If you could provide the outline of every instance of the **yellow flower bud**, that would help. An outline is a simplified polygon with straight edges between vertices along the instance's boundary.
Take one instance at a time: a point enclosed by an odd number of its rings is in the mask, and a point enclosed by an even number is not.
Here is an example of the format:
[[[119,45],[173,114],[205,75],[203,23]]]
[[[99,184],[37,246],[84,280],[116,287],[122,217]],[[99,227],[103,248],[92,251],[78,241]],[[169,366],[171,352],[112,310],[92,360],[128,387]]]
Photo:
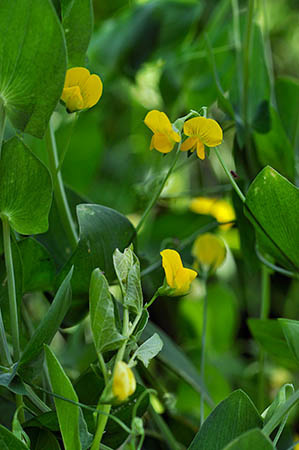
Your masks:
[[[213,234],[209,233],[204,234],[199,236],[194,242],[192,250],[192,254],[195,258],[201,265],[209,270],[215,270],[222,265],[225,259],[226,255],[226,248],[224,243],[222,239]]]
[[[184,268],[179,253],[174,250],[169,249],[165,249],[160,253],[162,257],[162,263],[165,273],[167,283],[169,287],[174,290],[168,294],[174,296],[186,294],[189,291],[191,282],[194,280],[198,273],[192,269]]]
[[[116,365],[113,378],[112,389],[113,394],[119,401],[123,402],[131,395],[135,392],[136,386],[136,381],[133,372],[125,362],[119,361]]]
[[[73,112],[94,106],[99,100],[102,94],[103,87],[102,82],[99,76],[95,74],[91,75],[90,74],[89,70],[83,67],[75,67],[67,70],[64,87],[61,97],[69,112]]]

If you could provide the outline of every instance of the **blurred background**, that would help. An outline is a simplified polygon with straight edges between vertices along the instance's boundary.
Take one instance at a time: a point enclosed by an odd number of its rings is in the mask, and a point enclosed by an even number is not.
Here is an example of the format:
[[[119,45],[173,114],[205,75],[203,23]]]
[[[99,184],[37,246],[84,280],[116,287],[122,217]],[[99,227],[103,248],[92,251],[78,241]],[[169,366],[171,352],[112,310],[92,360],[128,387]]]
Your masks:
[[[75,126],[62,168],[64,182],[83,199],[113,208],[126,215],[136,225],[153,193],[172,161],[173,154],[165,156],[149,148],[151,133],[143,123],[146,113],[153,108],[166,112],[172,122],[189,112],[208,106],[208,115],[220,123],[225,133],[221,153],[230,170],[237,172],[244,191],[261,168],[268,163],[293,182],[298,181],[295,163],[299,145],[298,109],[299,99],[299,3],[295,0],[256,1],[247,90],[249,109],[247,126],[242,118],[239,46],[246,40],[247,2],[230,0],[130,1],[115,0],[108,2],[94,0],[94,30],[88,52],[87,67],[102,78],[104,86],[103,97],[94,108],[81,114]],[[277,362],[272,341],[266,361],[266,396],[262,400],[257,389],[258,357],[259,347],[249,331],[246,319],[260,316],[261,270],[254,248],[254,232],[244,216],[221,167],[212,152],[204,162],[182,153],[176,170],[170,178],[157,205],[141,232],[136,248],[144,270],[156,263],[143,277],[144,297],[149,300],[163,279],[159,253],[164,247],[180,248],[184,263],[192,267],[192,237],[206,225],[215,222],[215,217],[197,212],[195,198],[205,196],[225,201],[216,220],[224,221],[238,218],[238,226],[214,227],[214,231],[222,236],[228,248],[227,262],[208,283],[208,321],[206,378],[208,391],[216,404],[236,388],[243,388],[262,410],[284,382],[296,382],[297,374],[291,361]],[[190,294],[182,298],[159,298],[153,306],[151,317],[184,351],[196,367],[200,369],[200,347],[204,286],[198,277]],[[155,362],[151,366],[151,374],[166,395],[170,417],[169,424],[180,441],[189,444],[199,425],[199,394],[187,384]],[[274,273],[271,277],[271,318],[284,317],[298,319],[299,282]],[[69,138],[73,119],[60,104],[54,116],[58,146],[60,153]],[[74,377],[86,362],[87,355],[72,360],[71,353],[64,359]],[[32,149],[46,162],[44,144],[34,138],[26,137]],[[280,441],[282,446],[299,428],[294,416]],[[236,116],[232,121],[231,108]]]

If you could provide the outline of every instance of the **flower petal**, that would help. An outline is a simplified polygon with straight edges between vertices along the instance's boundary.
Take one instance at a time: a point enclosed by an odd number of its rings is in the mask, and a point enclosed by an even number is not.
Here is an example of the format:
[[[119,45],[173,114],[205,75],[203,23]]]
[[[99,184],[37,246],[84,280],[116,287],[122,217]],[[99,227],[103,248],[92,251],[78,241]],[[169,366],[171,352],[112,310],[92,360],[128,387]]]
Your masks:
[[[90,76],[89,77],[85,83],[81,88],[81,91],[84,102],[84,108],[89,108],[95,105],[99,100],[102,94],[103,89],[103,85],[101,80],[99,76],[95,74],[94,74]]]
[[[166,249],[159,253],[162,257],[162,265],[164,269],[167,283],[170,287],[175,288],[176,288],[175,279],[177,274],[183,267],[183,265],[179,253],[174,250],[168,249]]]
[[[197,142],[197,146],[196,150],[197,152],[197,156],[202,160],[206,159],[205,158],[205,152],[204,145],[199,139]]]
[[[233,208],[230,203],[229,203],[225,200],[217,200],[219,201],[215,202],[211,208],[211,214],[216,218],[218,222],[227,222],[235,220],[235,212]],[[221,225],[220,228],[224,230],[226,230],[230,228],[233,224],[227,224],[225,225]]]
[[[168,136],[164,134],[159,134],[157,133],[153,135],[151,142],[151,147],[162,153],[169,153],[173,148],[175,143]]]
[[[192,200],[190,204],[190,210],[196,213],[201,214],[209,215],[213,215],[212,210],[213,206],[218,200],[217,198],[207,197],[199,197],[192,199]]]
[[[178,291],[182,294],[184,294],[188,292],[189,291],[191,282],[196,278],[197,274],[197,272],[191,269],[185,268],[184,267],[178,271],[175,279],[175,283]]]
[[[67,109],[71,112],[73,112],[82,109],[83,107],[84,102],[81,93],[80,89],[77,85],[72,87],[64,88],[63,91],[61,98],[64,102],[66,105]]]
[[[84,85],[88,78],[89,78],[90,74],[89,70],[83,67],[74,67],[72,68],[67,70],[66,75],[64,87],[66,87],[79,86],[80,88]]]
[[[194,147],[195,147],[197,140],[195,137],[188,137],[181,145],[180,149],[181,151],[185,151],[189,150]]]
[[[153,133],[162,134],[171,134],[172,130],[172,126],[169,119],[165,113],[157,110],[153,110],[148,113],[147,114],[144,120],[146,126],[148,126]]]
[[[226,255],[226,248],[224,243],[222,239],[215,235],[210,233],[206,233],[199,236],[195,241],[192,249],[192,253],[195,258],[203,265],[213,269],[214,270],[222,265],[225,259]]]
[[[217,122],[212,119],[208,119],[204,117],[196,117],[186,121],[184,124],[184,134],[188,136],[198,136],[203,143],[209,147],[213,147],[221,144],[223,137],[223,133],[221,128]]]

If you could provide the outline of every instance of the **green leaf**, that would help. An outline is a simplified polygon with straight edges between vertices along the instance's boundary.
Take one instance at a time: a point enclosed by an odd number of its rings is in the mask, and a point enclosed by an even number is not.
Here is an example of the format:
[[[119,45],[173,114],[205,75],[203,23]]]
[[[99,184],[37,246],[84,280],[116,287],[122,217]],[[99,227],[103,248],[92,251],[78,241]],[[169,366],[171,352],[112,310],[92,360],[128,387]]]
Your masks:
[[[282,328],[277,320],[269,319],[262,320],[260,319],[249,319],[248,324],[251,332],[254,337],[266,352],[280,364],[287,367],[293,368],[296,366],[296,362],[288,346],[282,331]]]
[[[262,450],[275,450],[275,448],[271,441],[263,434],[263,432],[258,429],[253,429],[243,434],[239,437],[234,440],[222,450],[251,450],[255,449]]]
[[[288,397],[288,392],[286,391],[290,391],[290,395],[294,393],[294,386],[291,384],[284,384],[279,390],[270,406],[263,412],[262,417],[264,417],[264,426],[271,419],[279,407],[285,403]]]
[[[278,109],[281,119],[281,120],[293,147],[296,149],[296,144],[299,145],[297,136],[299,123],[299,113],[298,109],[299,97],[299,80],[294,78],[288,77],[278,77],[275,82],[275,89]]]
[[[139,347],[135,353],[136,357],[147,367],[152,359],[160,352],[163,346],[163,342],[162,341],[157,333],[156,333],[147,340]]]
[[[52,199],[52,185],[50,175],[47,169],[33,154],[23,143],[19,138],[15,137],[5,143],[2,149],[2,153],[0,167],[0,213],[4,214],[8,217],[11,227],[16,231],[22,234],[33,234],[45,232],[48,227],[48,216]]]
[[[68,59],[68,64],[70,67],[77,66],[85,66],[86,60],[86,53],[91,36],[93,27],[93,19],[92,0],[61,0],[62,25],[64,29],[67,47]]]
[[[81,445],[79,435],[79,412],[80,408],[76,405],[61,399],[55,398],[55,403],[61,432],[65,450],[81,450]],[[46,345],[44,346],[49,373],[52,389],[54,393],[73,401],[78,402],[78,398],[70,380],[65,373],[57,358],[49,347]]]
[[[16,128],[38,137],[42,138],[50,117],[60,97],[64,83],[66,64],[66,52],[63,31],[52,3],[48,0],[15,0],[13,9],[10,0],[1,0],[0,32],[0,64],[1,68],[0,81],[0,94],[3,100],[9,119]]]
[[[299,190],[285,178],[283,177],[271,167],[267,166],[258,174],[250,186],[246,196],[246,212],[256,229],[263,248],[282,264],[295,271],[299,271],[299,254],[298,250],[299,246],[298,220],[299,200]]]
[[[204,393],[206,400],[211,406],[213,403],[205,387],[202,383],[202,381],[198,371],[191,361],[177,345],[156,325],[149,321],[143,332],[142,338],[145,339],[151,337],[153,333],[157,333],[160,337],[163,343],[163,347],[158,356],[158,359],[164,363],[169,368],[181,378],[195,389],[198,393]]]
[[[85,204],[77,205],[77,212],[80,230],[80,240],[76,251],[64,269],[63,274],[73,264],[75,268],[72,283],[73,291],[77,293],[87,293],[89,287],[90,275],[93,270],[98,267],[104,272],[107,279],[111,282],[115,277],[112,256],[115,249],[118,248],[122,250],[128,246],[133,238],[135,232],[134,228],[127,218],[113,209],[99,205]]]
[[[298,362],[299,360],[299,321],[281,318],[279,318],[278,321],[281,326],[284,335],[288,345],[291,352],[297,360]]]
[[[124,305],[131,311],[137,314],[141,311],[143,303],[143,297],[140,278],[140,264],[137,257],[131,247],[126,248],[122,254],[117,248],[113,255],[113,261],[116,274],[121,287],[123,296],[122,301]]]
[[[1,425],[0,426],[0,445],[1,449],[10,450],[28,450],[28,447],[12,433],[6,428]]]
[[[189,450],[221,450],[234,439],[243,433],[253,428],[262,428],[262,420],[258,412],[249,397],[241,390],[235,390],[228,398],[224,400],[216,407],[203,424],[199,431],[190,445]]]
[[[297,390],[294,394],[289,397],[287,401],[278,407],[278,408],[273,415],[265,425],[264,424],[263,431],[264,433],[269,436],[276,427],[281,423],[292,407],[296,405],[298,403],[299,399],[299,390]]]
[[[44,291],[52,288],[55,276],[55,265],[50,255],[43,245],[34,239],[30,237],[17,242],[20,252],[23,265],[23,293],[40,290]]]
[[[35,365],[39,366],[39,359],[36,363],[30,364],[33,361],[41,354],[44,344],[50,344],[53,338],[60,326],[70,306],[72,298],[71,283],[71,279],[73,271],[73,268],[72,268],[58,290],[50,307],[43,319],[38,326],[29,341],[20,359],[18,371],[24,375],[29,373],[33,370],[35,370]]]
[[[31,444],[32,444],[31,448],[35,450],[43,450],[47,449],[52,450],[61,450],[61,448],[54,434],[49,431],[44,429],[35,428],[31,428],[27,431],[30,436]]]
[[[95,269],[92,273],[90,285],[90,312],[91,326],[95,345],[97,352],[104,352],[118,348],[125,338],[118,331],[115,323],[114,308],[113,300],[109,291],[109,286],[105,277],[99,269]]]
[[[281,122],[280,118],[276,110],[272,107],[270,108],[271,120],[271,129],[267,134],[254,132],[254,139],[259,160],[263,166],[270,165],[287,177],[292,180],[294,177],[294,150]]]

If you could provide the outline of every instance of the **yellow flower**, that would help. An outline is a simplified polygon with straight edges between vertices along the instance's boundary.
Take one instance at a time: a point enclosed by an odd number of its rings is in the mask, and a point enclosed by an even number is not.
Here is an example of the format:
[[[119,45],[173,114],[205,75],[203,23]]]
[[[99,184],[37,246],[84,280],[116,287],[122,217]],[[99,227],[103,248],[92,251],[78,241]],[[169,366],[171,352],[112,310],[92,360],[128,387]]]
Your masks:
[[[154,134],[151,140],[150,149],[151,151],[154,147],[158,151],[162,153],[169,153],[173,148],[176,142],[180,142],[181,140],[180,134],[173,129],[170,121],[166,114],[162,112],[155,110],[151,110],[146,116],[144,120],[145,124]]]
[[[205,197],[198,197],[193,199],[192,198],[190,205],[190,209],[194,212],[199,214],[210,215],[216,218],[217,222],[227,222],[235,220],[235,213],[233,208],[230,203],[225,200],[215,198]],[[220,225],[220,229],[226,230],[230,228],[233,224]]]
[[[116,366],[114,373],[112,386],[112,390],[113,394],[119,401],[123,402],[131,395],[135,392],[136,386],[136,382],[135,377],[132,371],[126,363],[122,361],[119,361]]]
[[[195,241],[193,245],[192,254],[199,263],[203,266],[209,270],[215,270],[222,265],[225,259],[226,255],[226,248],[224,243],[222,239],[213,234],[209,233],[204,234],[199,236]]]
[[[185,294],[189,291],[191,282],[194,280],[197,275],[197,271],[183,267],[180,255],[177,251],[169,249],[165,249],[160,253],[162,257],[162,265],[164,269],[167,283],[169,287],[173,289],[172,295],[181,295]]]
[[[75,67],[67,70],[64,87],[61,98],[70,112],[74,112],[80,110],[93,107],[98,102],[102,94],[103,87],[102,82],[99,76],[95,74],[91,75],[90,74],[89,70],[83,67]]]
[[[186,121],[184,124],[184,134],[189,137],[183,142],[181,146],[181,150],[184,151],[190,150],[193,151],[196,149],[198,157],[203,160],[205,158],[205,154],[204,145],[210,147],[214,147],[221,144],[223,137],[223,133],[221,128],[217,122],[212,119],[208,119],[204,117],[196,117]]]

